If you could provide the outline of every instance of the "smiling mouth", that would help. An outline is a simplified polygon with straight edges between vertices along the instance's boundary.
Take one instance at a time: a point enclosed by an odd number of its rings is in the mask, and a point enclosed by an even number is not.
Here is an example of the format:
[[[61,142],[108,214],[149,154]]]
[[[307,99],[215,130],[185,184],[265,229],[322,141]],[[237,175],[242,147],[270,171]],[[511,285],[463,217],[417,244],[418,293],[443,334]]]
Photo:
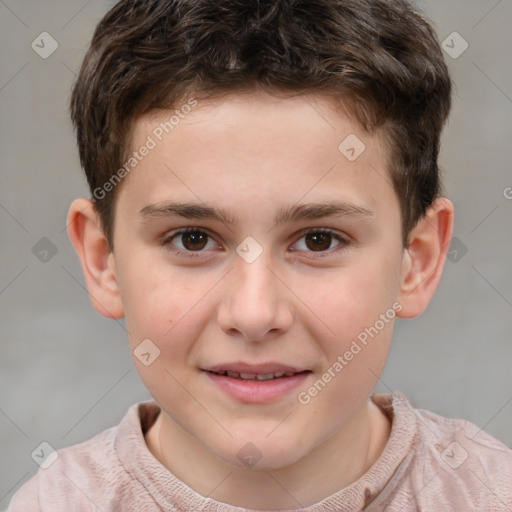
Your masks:
[[[308,370],[300,372],[279,372],[263,374],[245,373],[241,373],[234,371],[227,370],[225,371],[212,371],[206,370],[209,372],[221,376],[225,376],[236,379],[245,380],[256,380],[260,381],[269,380],[280,379],[290,377],[297,375],[307,373],[311,372]]]
[[[289,397],[294,389],[301,385],[314,372],[299,366],[293,367],[279,363],[249,364],[240,362],[221,364],[202,370],[212,384],[214,388],[219,390],[224,396],[228,396],[240,403],[251,404],[265,404]]]

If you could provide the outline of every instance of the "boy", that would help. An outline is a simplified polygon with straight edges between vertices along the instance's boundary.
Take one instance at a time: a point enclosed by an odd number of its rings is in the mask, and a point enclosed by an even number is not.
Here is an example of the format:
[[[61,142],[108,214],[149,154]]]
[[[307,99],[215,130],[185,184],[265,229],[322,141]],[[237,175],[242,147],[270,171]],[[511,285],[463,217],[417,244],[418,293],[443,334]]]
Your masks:
[[[103,316],[126,319],[136,369],[155,400],[132,406],[120,424],[83,443],[59,451],[59,458],[19,489],[8,510],[233,511],[237,510],[380,511],[512,511],[512,451],[471,423],[412,408],[402,393],[371,395],[388,355],[395,317],[412,318],[426,310],[440,279],[453,228],[453,204],[441,194],[437,161],[441,131],[450,109],[451,81],[432,27],[404,0],[276,0],[270,1],[122,0],[99,23],[72,94],[71,109],[81,158],[93,199],[76,199],[69,211],[69,235],[79,255],[93,305]]]

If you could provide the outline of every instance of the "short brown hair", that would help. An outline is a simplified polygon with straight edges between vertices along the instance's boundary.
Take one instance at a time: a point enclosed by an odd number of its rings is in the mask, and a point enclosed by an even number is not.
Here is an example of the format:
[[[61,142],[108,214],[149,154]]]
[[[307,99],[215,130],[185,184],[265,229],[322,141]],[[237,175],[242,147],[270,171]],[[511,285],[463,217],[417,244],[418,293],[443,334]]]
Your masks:
[[[116,186],[98,198],[94,191],[102,188],[122,165],[129,152],[131,129],[139,117],[157,110],[173,108],[191,94],[203,99],[239,91],[263,88],[269,92],[323,93],[344,101],[348,113],[368,133],[380,129],[388,148],[390,176],[401,206],[403,243],[407,245],[408,234],[441,191],[438,162],[440,135],[451,107],[451,79],[436,35],[430,23],[405,0],[121,0],[104,17],[97,26],[71,95],[71,116],[76,132],[81,164],[85,171],[102,226],[112,250]]]

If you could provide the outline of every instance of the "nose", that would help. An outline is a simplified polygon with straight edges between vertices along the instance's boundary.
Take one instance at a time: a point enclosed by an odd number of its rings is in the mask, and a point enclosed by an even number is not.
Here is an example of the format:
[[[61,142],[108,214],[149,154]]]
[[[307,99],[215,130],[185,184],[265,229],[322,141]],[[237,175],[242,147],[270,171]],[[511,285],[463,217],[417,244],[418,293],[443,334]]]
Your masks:
[[[270,259],[264,256],[265,252],[255,261],[249,264],[241,258],[237,258],[234,269],[227,275],[221,292],[222,296],[217,313],[217,319],[221,328],[230,336],[237,336],[248,341],[263,341],[280,336],[289,329],[293,321],[293,305],[290,300],[293,295],[272,266]]]

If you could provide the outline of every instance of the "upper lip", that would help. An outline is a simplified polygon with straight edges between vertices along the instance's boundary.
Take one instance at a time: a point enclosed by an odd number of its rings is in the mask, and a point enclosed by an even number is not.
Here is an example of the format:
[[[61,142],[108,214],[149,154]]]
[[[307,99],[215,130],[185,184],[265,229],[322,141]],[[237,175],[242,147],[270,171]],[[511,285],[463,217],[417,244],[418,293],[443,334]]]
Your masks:
[[[266,374],[282,372],[287,373],[293,372],[294,373],[300,373],[306,371],[310,371],[306,368],[300,367],[296,367],[275,362],[271,362],[260,364],[251,364],[243,362],[232,362],[230,363],[223,363],[204,368],[204,370],[214,372],[230,371],[248,374],[257,374],[266,375]]]

